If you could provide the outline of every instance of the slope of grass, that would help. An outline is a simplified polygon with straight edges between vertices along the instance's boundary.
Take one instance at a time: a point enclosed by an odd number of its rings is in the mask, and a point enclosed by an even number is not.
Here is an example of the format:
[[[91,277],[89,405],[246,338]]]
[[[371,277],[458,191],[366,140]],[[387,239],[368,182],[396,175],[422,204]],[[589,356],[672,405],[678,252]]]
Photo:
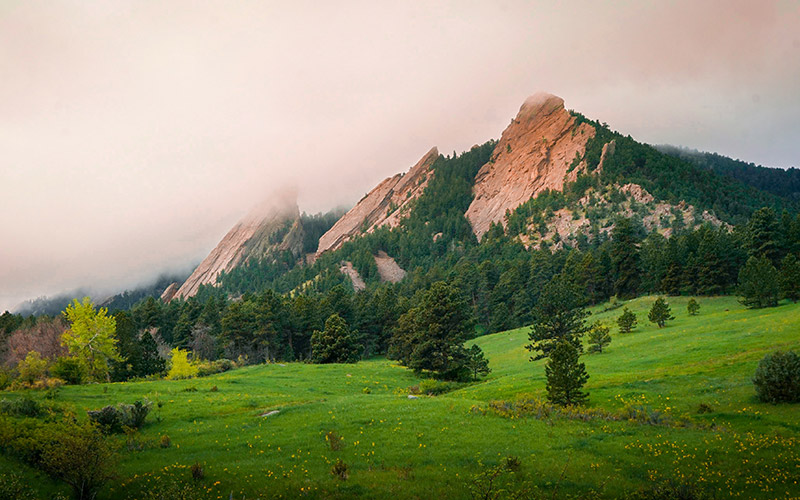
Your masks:
[[[412,373],[385,360],[371,360],[352,365],[275,364],[250,367],[203,379],[91,385],[63,388],[53,403],[85,416],[85,410],[145,397],[158,403],[144,429],[131,439],[144,449],[131,452],[124,436],[116,438],[122,448],[118,478],[101,493],[103,498],[142,498],[156,486],[172,480],[191,481],[188,465],[202,463],[206,477],[196,485],[206,498],[255,497],[368,498],[469,498],[474,476],[510,456],[519,457],[523,469],[507,478],[511,489],[531,488],[557,498],[594,491],[612,499],[666,477],[712,487],[720,497],[769,498],[800,495],[800,422],[798,405],[768,405],[756,402],[750,379],[760,357],[776,348],[799,348],[800,306],[788,304],[769,310],[748,311],[731,298],[702,298],[700,316],[688,317],[685,298],[670,298],[675,319],[661,330],[646,321],[646,312],[654,298],[643,297],[627,304],[639,317],[639,328],[622,336],[612,327],[613,340],[606,353],[586,355],[591,407],[617,413],[632,402],[675,418],[660,426],[593,417],[586,421],[556,417],[542,418],[498,414],[490,409],[490,400],[516,400],[544,396],[544,361],[528,362],[526,328],[475,339],[486,352],[493,371],[487,379],[441,396],[408,399],[406,389],[420,381]],[[59,487],[10,459],[0,457],[0,468],[20,471],[45,493]],[[329,469],[339,458],[350,467],[346,482],[332,477]],[[622,309],[602,312],[603,306],[596,308],[590,320],[614,321]],[[325,436],[332,430],[342,437],[343,448],[334,452]],[[173,446],[163,449],[156,444],[161,435],[169,435]],[[697,413],[701,403],[711,406],[711,413]]]

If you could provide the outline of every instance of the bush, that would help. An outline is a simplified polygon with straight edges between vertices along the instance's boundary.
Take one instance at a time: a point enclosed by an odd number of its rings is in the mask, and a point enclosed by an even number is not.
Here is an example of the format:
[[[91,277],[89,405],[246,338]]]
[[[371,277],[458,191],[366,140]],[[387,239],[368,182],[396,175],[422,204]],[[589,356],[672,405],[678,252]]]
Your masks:
[[[416,386],[412,386],[409,390],[412,394],[438,395],[453,391],[461,387],[463,385],[456,382],[443,381],[432,379],[425,379]]]
[[[198,463],[194,463],[191,467],[191,470],[192,478],[197,481],[202,480],[204,477],[204,471],[202,466]]]
[[[10,371],[0,368],[0,392],[10,386],[13,380],[13,375]]]
[[[759,362],[753,381],[758,399],[764,402],[774,403],[785,402],[800,402],[800,356],[793,352],[777,351],[766,356]]]
[[[24,383],[31,384],[45,377],[47,370],[47,360],[42,358],[40,354],[36,351],[30,351],[23,360],[21,360],[17,366],[17,370],[19,374],[19,380]]]
[[[21,399],[9,400],[3,399],[0,403],[0,413],[4,413],[12,416],[23,417],[37,417],[43,413],[43,410],[40,404],[35,400],[26,397]]]
[[[341,450],[344,446],[344,438],[335,431],[328,431],[325,435],[325,439],[329,446],[332,451],[337,451]]]
[[[167,435],[162,435],[159,440],[159,446],[162,448],[169,448],[171,445],[171,440],[169,436]]]
[[[0,500],[37,500],[40,498],[36,491],[31,488],[20,476],[13,474],[0,474]]]
[[[337,461],[331,468],[331,474],[335,477],[341,480],[345,480],[349,477],[347,464],[340,459],[337,459]]]
[[[198,364],[197,365],[198,373],[196,375],[202,377],[225,372],[234,368],[235,366],[234,362],[228,359],[221,359],[214,361],[204,361]]]
[[[75,385],[83,383],[86,379],[88,374],[85,366],[78,358],[64,357],[59,357],[50,368],[50,373],[54,376],[65,381],[65,383]]]
[[[145,400],[143,401],[137,401],[133,404],[124,404],[120,403],[115,406],[106,406],[100,410],[90,411],[87,412],[90,420],[97,424],[104,432],[108,433],[121,432],[124,428],[139,429],[144,425],[146,418],[152,407],[152,402]]]
[[[182,379],[194,377],[198,375],[198,366],[188,359],[188,351],[182,350],[178,348],[174,348],[171,352],[171,358],[169,364],[169,369],[166,379]]]

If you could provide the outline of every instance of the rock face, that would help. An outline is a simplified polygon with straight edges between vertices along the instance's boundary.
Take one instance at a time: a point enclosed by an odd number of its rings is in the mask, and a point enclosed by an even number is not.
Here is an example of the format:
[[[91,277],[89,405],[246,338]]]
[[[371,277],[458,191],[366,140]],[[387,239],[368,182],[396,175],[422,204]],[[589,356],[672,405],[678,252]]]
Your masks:
[[[586,143],[595,133],[594,127],[584,123],[576,126],[576,120],[564,107],[564,100],[551,94],[541,93],[529,97],[521,107],[517,116],[503,133],[494,151],[490,162],[481,167],[475,179],[474,198],[466,214],[479,240],[493,222],[499,222],[505,225],[505,214],[546,189],[562,190],[565,178],[573,161],[584,154]],[[575,169],[584,167],[578,164]]]
[[[366,289],[366,285],[358,272],[354,267],[352,263],[348,261],[342,261],[340,265],[340,272],[348,276],[352,284],[353,288],[356,292],[361,291]]]
[[[180,287],[179,283],[173,282],[166,288],[160,297],[163,302],[169,302],[175,295],[178,291]]]
[[[296,201],[296,194],[292,193],[274,197],[252,211],[231,229],[222,240],[201,263],[171,298],[187,298],[195,295],[202,284],[214,284],[221,271],[228,271],[251,257],[258,258],[267,255],[272,249],[285,250],[289,249],[298,254],[302,246],[297,248],[298,242],[302,243],[302,228],[299,223],[299,211]]]
[[[398,174],[383,181],[363,198],[354,207],[338,220],[334,226],[320,238],[317,255],[329,250],[335,250],[355,235],[373,231],[377,228],[385,225],[396,227],[402,219],[408,215],[410,203],[422,193],[432,175],[431,166],[440,154],[435,146],[429,151],[405,174]]]
[[[374,257],[381,281],[385,282],[398,283],[405,277],[406,273],[396,262],[394,259],[385,252],[381,250]]]

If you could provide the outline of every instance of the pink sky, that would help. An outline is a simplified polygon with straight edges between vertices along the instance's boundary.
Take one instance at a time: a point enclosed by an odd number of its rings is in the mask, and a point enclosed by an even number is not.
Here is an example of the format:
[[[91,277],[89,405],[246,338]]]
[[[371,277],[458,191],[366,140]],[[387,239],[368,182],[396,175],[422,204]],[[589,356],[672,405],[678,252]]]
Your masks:
[[[301,210],[318,211],[353,203],[386,176],[406,170],[434,144],[443,152],[460,151],[500,135],[526,96],[542,89],[562,96],[570,107],[645,142],[679,144],[771,166],[800,166],[800,5],[797,1],[433,2],[225,2],[57,1],[0,2],[0,301],[0,312],[24,299],[87,285],[107,292],[148,280],[161,271],[183,267],[202,259],[240,216],[276,189],[297,186]]]

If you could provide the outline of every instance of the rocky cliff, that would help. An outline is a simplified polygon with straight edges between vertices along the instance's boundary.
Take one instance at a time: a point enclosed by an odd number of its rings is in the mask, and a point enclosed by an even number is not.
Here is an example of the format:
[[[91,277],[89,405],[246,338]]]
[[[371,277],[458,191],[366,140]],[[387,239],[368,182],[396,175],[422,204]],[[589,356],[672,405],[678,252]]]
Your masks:
[[[407,215],[412,202],[422,193],[433,173],[431,166],[440,154],[435,146],[429,151],[405,174],[398,174],[383,181],[363,198],[349,211],[327,232],[320,238],[317,255],[329,250],[335,250],[355,235],[370,232],[379,227],[386,225],[394,228]]]
[[[546,189],[561,190],[573,160],[584,155],[586,143],[595,133],[594,127],[584,123],[576,126],[575,118],[565,109],[563,99],[550,94],[538,93],[528,98],[521,107],[516,117],[503,133],[493,153],[491,160],[480,169],[475,179],[474,198],[466,214],[479,240],[493,222],[505,223],[504,217],[507,210],[511,210]],[[583,165],[572,165],[574,169],[580,170]]]
[[[290,250],[298,256],[302,249],[302,228],[299,222],[299,211],[296,200],[296,194],[292,193],[273,197],[252,211],[231,229],[222,240],[201,263],[176,292],[171,285],[161,297],[166,301],[176,298],[187,298],[196,294],[202,284],[214,284],[221,271],[228,271],[250,258],[260,258],[268,255],[272,251]]]

